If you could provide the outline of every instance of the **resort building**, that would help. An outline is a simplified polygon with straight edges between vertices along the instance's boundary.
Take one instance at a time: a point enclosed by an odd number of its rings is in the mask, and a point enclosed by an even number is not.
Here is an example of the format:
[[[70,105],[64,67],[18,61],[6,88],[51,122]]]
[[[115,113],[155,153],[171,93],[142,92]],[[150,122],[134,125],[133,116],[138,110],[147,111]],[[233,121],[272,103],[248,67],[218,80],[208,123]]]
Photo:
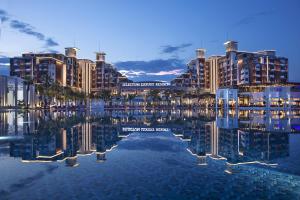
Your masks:
[[[34,67],[36,64],[34,57],[30,56],[28,55],[30,54],[23,54],[22,57],[15,57],[10,59],[10,74],[11,76],[15,76],[21,78],[29,77],[30,79],[34,79]]]
[[[288,59],[283,57],[277,57],[275,51],[261,51],[256,53],[242,53],[237,56],[238,62],[239,76],[238,78],[240,85],[271,84],[288,83]]]
[[[300,107],[300,89],[299,85],[293,84],[286,84],[285,86],[281,85],[274,85],[268,86],[270,85],[250,86],[241,86],[237,88],[223,88],[218,90],[216,96],[217,107],[265,107],[270,109],[275,108],[280,108],[289,109],[297,107]]]
[[[10,107],[27,106],[34,109],[36,102],[35,89],[34,85],[28,85],[23,79],[16,77],[6,76],[2,76],[1,74],[0,79],[0,107]]]
[[[219,77],[218,82],[219,87],[226,87],[230,86],[237,85],[237,59],[236,59],[238,47],[238,43],[234,41],[229,41],[225,43],[226,51],[226,55],[219,58],[218,63],[218,68],[219,72],[218,73]]]
[[[288,59],[284,57],[280,57],[276,56],[276,52],[273,50],[267,50],[255,52],[250,52],[238,51],[238,42],[234,41],[229,41],[225,43],[226,51],[226,55],[219,58],[218,63],[219,72],[218,85],[220,87],[228,87],[242,85],[248,85],[271,84],[283,84],[288,82]]]
[[[20,77],[20,78],[33,80],[34,83],[42,83],[46,81],[57,82],[64,86],[74,87],[78,87],[79,83],[78,72],[78,65],[76,56],[77,48],[73,47],[68,47],[70,48],[65,48],[65,55],[58,53],[28,53],[22,54],[22,57],[15,57],[11,58],[10,63],[10,75]]]
[[[158,100],[156,96],[153,96],[153,90],[158,90],[159,99],[161,100],[160,105],[176,105],[210,107],[217,105],[218,106],[234,107],[239,106],[267,106],[271,107],[278,104],[278,106],[287,108],[295,106],[299,106],[297,89],[296,84],[292,84],[288,82],[288,58],[277,56],[275,50],[267,50],[255,52],[238,51],[238,42],[234,41],[228,41],[224,43],[226,51],[225,55],[205,57],[205,49],[200,48],[196,50],[196,58],[192,59],[187,65],[187,70],[182,74],[172,80],[170,84],[159,82],[133,82],[123,75],[111,64],[106,62],[104,52],[96,52],[96,62],[88,59],[77,59],[77,53],[78,49],[74,47],[65,48],[65,55],[57,53],[26,53],[19,57],[10,58],[10,75],[23,79],[28,83],[40,84],[48,81],[52,83],[56,82],[63,86],[84,92],[86,96],[92,95],[98,97],[102,95],[107,96],[115,95],[115,101],[116,105],[124,104],[128,100],[132,100],[134,104],[146,106],[150,102],[157,104]],[[273,89],[285,91],[277,97]],[[119,101],[122,95],[124,102]],[[148,94],[152,93],[152,97]],[[285,96],[285,93],[290,95]]]
[[[117,93],[119,85],[124,82],[128,82],[128,79],[119,72],[117,70],[113,65],[105,62],[105,55],[107,55],[103,52],[100,52],[96,53],[96,61],[94,69],[92,71],[92,87],[91,92],[94,93],[99,93],[105,90],[111,91],[113,93]]]
[[[92,73],[94,68],[95,70],[95,64],[93,61],[86,59],[79,59],[77,60],[78,64],[78,86],[87,96],[91,93],[92,85]]]
[[[238,89],[232,89],[227,88],[223,89],[218,89],[216,95],[216,105],[219,107],[229,108],[229,107],[233,108],[237,108],[238,106]]]
[[[61,86],[70,87],[76,90],[83,91],[87,96],[90,94],[98,94],[105,90],[109,91],[115,94],[118,93],[120,84],[126,82],[131,82],[117,70],[113,65],[105,62],[105,53],[102,52],[96,53],[96,62],[86,59],[77,59],[77,53],[78,49],[74,47],[69,47],[65,49],[65,55],[58,53],[25,53],[20,57],[14,57],[10,59],[10,75],[24,79],[25,79],[35,84],[38,84],[47,82],[51,83],[58,82]]]
[[[206,65],[208,68],[209,74],[209,78],[208,83],[209,81],[209,87],[208,87],[211,94],[216,94],[216,92],[219,87],[218,82],[219,78],[218,67],[218,61],[221,56],[210,56],[206,61]]]
[[[29,80],[31,80],[35,83],[41,83],[49,79],[54,82],[56,81],[63,85],[66,85],[66,74],[64,60],[64,55],[55,53],[44,53],[38,54],[30,53],[22,54],[22,57],[14,57],[10,59],[10,75]]]
[[[186,104],[190,104],[192,96],[196,94],[202,98],[192,102],[200,105],[208,105],[215,104],[227,107],[248,106],[268,106],[278,104],[277,100],[281,102],[287,107],[299,106],[297,93],[296,84],[288,83],[288,58],[277,56],[275,50],[266,50],[255,52],[238,51],[238,42],[234,41],[228,41],[224,43],[226,51],[225,55],[221,56],[212,56],[205,59],[205,49],[196,49],[196,59],[191,60],[187,65],[187,71],[170,82],[175,87],[191,94]],[[273,92],[274,88],[285,92],[278,94]],[[290,98],[282,93],[290,94]],[[216,100],[211,100],[216,96]],[[275,97],[269,97],[270,95]]]
[[[65,48],[65,54],[66,74],[66,86],[74,87],[78,87],[79,86],[78,77],[78,70],[77,55],[77,51],[80,50],[75,47],[67,47],[69,48]]]
[[[224,44],[226,49],[226,55],[222,56],[212,56],[206,59],[205,58],[205,49],[196,49],[196,58],[190,61],[187,65],[187,71],[171,81],[171,84],[177,87],[192,89],[198,89],[208,91],[212,94],[215,94],[218,88],[224,88],[244,85],[253,86],[261,84],[283,84],[288,83],[288,58],[276,56],[276,52],[273,50],[268,50],[253,52],[238,51],[238,42],[234,41],[228,41]]]
[[[194,90],[197,89],[209,90],[210,85],[209,81],[210,73],[209,69],[205,62],[205,49],[197,49],[196,52],[196,58],[192,60],[187,64],[187,68],[186,72],[177,77],[173,80],[171,81],[171,85],[178,87]]]

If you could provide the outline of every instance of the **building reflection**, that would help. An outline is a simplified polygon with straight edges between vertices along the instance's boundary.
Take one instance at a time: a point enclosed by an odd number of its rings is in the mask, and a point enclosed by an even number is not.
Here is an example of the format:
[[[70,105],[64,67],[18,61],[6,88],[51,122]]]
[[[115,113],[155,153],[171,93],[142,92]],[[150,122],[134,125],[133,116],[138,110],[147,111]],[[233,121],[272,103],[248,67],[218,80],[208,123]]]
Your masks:
[[[207,165],[207,157],[214,159],[226,160],[227,166],[232,166],[248,164],[257,164],[273,166],[276,165],[276,159],[290,156],[289,155],[289,135],[292,134],[299,133],[298,127],[300,123],[299,113],[297,111],[284,113],[281,111],[271,111],[267,112],[263,111],[242,111],[238,112],[228,110],[222,113],[217,113],[216,118],[207,118],[204,120],[200,118],[190,119],[185,123],[181,131],[177,131],[175,135],[188,142],[188,151],[193,155],[198,157],[199,165]]]
[[[10,150],[5,153],[12,157],[19,158],[24,162],[64,162],[66,166],[74,167],[79,165],[78,157],[89,155],[94,157],[96,162],[104,162],[107,158],[106,154],[115,148],[120,140],[139,128],[158,128],[172,132],[178,138],[187,143],[187,151],[198,158],[198,165],[208,165],[208,158],[216,160],[226,160],[228,173],[232,173],[233,166],[248,164],[276,165],[276,159],[289,156],[289,135],[300,132],[299,127],[300,121],[299,114],[295,111],[291,112],[271,111],[220,111],[216,113],[211,110],[201,110],[197,111],[189,110],[182,111],[178,110],[161,110],[156,112],[142,110],[138,111],[109,111],[99,114],[76,113],[72,112],[62,113],[28,112],[29,113],[8,112],[0,113],[0,139],[1,145],[6,144]],[[0,151],[0,156],[6,154]]]

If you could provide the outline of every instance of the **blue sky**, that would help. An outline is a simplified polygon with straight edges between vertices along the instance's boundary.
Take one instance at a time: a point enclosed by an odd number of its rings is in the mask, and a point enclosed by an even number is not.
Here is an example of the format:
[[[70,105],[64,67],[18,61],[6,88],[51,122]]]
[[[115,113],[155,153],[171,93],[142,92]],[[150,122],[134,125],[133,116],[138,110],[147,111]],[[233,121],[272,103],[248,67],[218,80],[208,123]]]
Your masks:
[[[64,47],[76,45],[80,50],[78,54],[80,58],[95,59],[94,52],[100,50],[107,52],[107,61],[115,64],[117,68],[136,80],[169,80],[185,70],[185,63],[195,56],[195,49],[202,47],[207,49],[207,55],[225,54],[223,44],[226,39],[238,40],[240,50],[255,51],[265,49],[277,49],[277,54],[289,58],[290,66],[290,81],[300,81],[299,75],[300,71],[299,63],[300,47],[300,1],[296,0],[253,0],[249,1],[231,0],[226,1],[212,0],[149,0],[42,0],[0,0],[1,31],[0,44],[0,55],[8,57],[19,55],[23,52],[29,52],[53,51],[64,52]],[[7,66],[5,66],[5,59],[0,59],[0,73],[7,73]]]

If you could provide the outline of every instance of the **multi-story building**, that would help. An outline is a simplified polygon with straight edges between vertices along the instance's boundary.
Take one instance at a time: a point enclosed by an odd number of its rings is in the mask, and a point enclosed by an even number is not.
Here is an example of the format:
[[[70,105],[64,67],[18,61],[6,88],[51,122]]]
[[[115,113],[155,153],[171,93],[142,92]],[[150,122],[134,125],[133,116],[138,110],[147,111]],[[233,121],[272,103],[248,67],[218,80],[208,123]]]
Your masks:
[[[197,49],[196,52],[196,58],[190,61],[187,65],[187,71],[174,79],[174,80],[171,81],[171,84],[178,87],[195,89],[198,88],[205,90],[209,89],[209,82],[210,72],[208,67],[205,62],[205,49]]]
[[[77,53],[78,49],[74,47],[65,48],[65,55],[57,53],[26,53],[19,57],[10,58],[10,72],[11,76],[15,76],[20,78],[32,80],[35,84],[43,83],[46,81],[57,82],[61,85],[70,87],[81,90],[87,95],[100,92],[104,90],[108,90],[115,92],[119,90],[119,84],[129,81],[127,77],[118,72],[113,65],[105,62],[105,53],[101,52],[96,54],[96,62],[86,59],[77,59]]]
[[[12,76],[16,76],[20,78],[26,78],[28,77],[32,79],[34,78],[34,67],[36,64],[36,62],[33,56],[26,56],[29,54],[23,54],[22,57],[15,57],[10,59],[10,75]]]
[[[92,85],[92,73],[95,68],[95,64],[93,61],[86,59],[79,59],[77,60],[78,64],[78,87],[87,95],[89,95],[91,93]]]
[[[25,79],[31,79],[35,83],[41,83],[45,81],[45,79],[51,79],[51,81],[56,81],[63,85],[67,84],[66,83],[66,76],[65,78],[66,72],[65,73],[64,54],[48,53],[42,53],[38,54],[30,53],[22,54],[22,57],[17,57],[11,58],[10,63],[10,75]]]
[[[276,52],[272,50],[268,50],[253,52],[238,51],[238,42],[234,41],[228,41],[224,43],[226,50],[226,54],[223,56],[212,56],[206,59],[205,58],[205,49],[197,49],[196,52],[197,57],[189,62],[187,71],[171,81],[171,84],[177,87],[207,90],[214,95],[219,87],[224,88],[228,87],[245,86],[284,84],[288,82],[288,58],[276,56]]]
[[[238,78],[238,85],[244,85],[267,84],[273,84],[288,83],[288,59],[283,57],[277,57],[275,51],[265,51],[267,50],[253,53],[244,52],[246,53],[240,53],[237,57],[238,63],[237,61],[238,73],[239,71]]]
[[[215,94],[219,86],[218,83],[219,76],[218,71],[218,61],[221,56],[210,56],[206,61],[206,65],[208,69],[209,73],[209,77],[207,81],[208,81],[209,85],[208,87],[211,94]]]
[[[226,48],[226,55],[219,58],[218,61],[218,72],[219,76],[218,83],[219,87],[224,87],[237,85],[237,57],[238,51],[237,53],[238,47],[238,43],[234,41],[229,41],[224,44]]]
[[[78,77],[78,70],[77,53],[78,49],[75,47],[68,47],[66,48],[65,49],[65,54],[66,74],[66,86],[74,87],[78,87],[79,86]]]
[[[98,93],[104,90],[108,90],[113,92],[117,92],[119,84],[123,83],[128,81],[128,79],[119,72],[116,69],[113,65],[105,62],[105,55],[107,55],[103,52],[99,52],[97,53],[96,54],[96,62],[95,67],[92,71],[92,87],[91,92],[94,93]]]
[[[0,107],[8,107],[27,106],[31,108],[34,108],[36,103],[35,90],[35,86],[26,84],[24,80],[20,78],[16,77],[8,76],[0,76]]]
[[[57,53],[28,53],[22,54],[22,57],[17,57],[11,58],[10,63],[10,72],[11,76],[16,76],[25,79],[32,79],[36,83],[41,83],[45,81],[45,79],[51,79],[51,81],[59,83],[64,86],[75,87],[79,87],[78,68],[78,64],[76,56],[77,48],[73,47],[68,47],[70,48],[65,48],[65,55]]]
[[[238,51],[238,43],[234,41],[229,41],[225,43],[226,51],[226,55],[219,58],[218,61],[218,71],[219,75],[218,84],[221,87],[229,87],[242,85],[246,85],[273,84],[284,84],[288,82],[288,59],[284,57],[280,57],[276,56],[276,52],[273,50],[267,50],[255,52],[250,52]]]

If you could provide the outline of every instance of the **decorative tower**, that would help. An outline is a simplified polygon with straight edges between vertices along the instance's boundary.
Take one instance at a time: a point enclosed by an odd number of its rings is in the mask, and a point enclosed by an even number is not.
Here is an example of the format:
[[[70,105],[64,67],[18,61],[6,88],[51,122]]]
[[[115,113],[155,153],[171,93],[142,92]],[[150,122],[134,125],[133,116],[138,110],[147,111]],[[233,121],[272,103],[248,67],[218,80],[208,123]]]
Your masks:
[[[236,52],[238,51],[238,42],[234,41],[228,41],[224,43],[226,49],[226,53],[229,52],[233,52],[231,51]]]
[[[238,42],[234,41],[228,41],[224,43],[226,50],[226,54],[228,58],[227,64],[228,63],[229,63],[229,67],[226,73],[230,75],[229,78],[230,82],[230,86],[237,85],[238,81],[239,73],[238,75],[237,64],[236,58],[237,56],[238,46]]]
[[[96,62],[105,62],[105,58],[106,54],[103,52],[96,52]]]
[[[202,48],[198,48],[200,49],[196,49],[196,64],[197,80],[197,87],[200,88],[205,88],[205,72],[204,74],[205,68],[205,52],[206,50]]]
[[[65,54],[67,57],[71,57],[76,58],[77,56],[77,52],[79,49],[75,47],[69,47],[65,48]]]

